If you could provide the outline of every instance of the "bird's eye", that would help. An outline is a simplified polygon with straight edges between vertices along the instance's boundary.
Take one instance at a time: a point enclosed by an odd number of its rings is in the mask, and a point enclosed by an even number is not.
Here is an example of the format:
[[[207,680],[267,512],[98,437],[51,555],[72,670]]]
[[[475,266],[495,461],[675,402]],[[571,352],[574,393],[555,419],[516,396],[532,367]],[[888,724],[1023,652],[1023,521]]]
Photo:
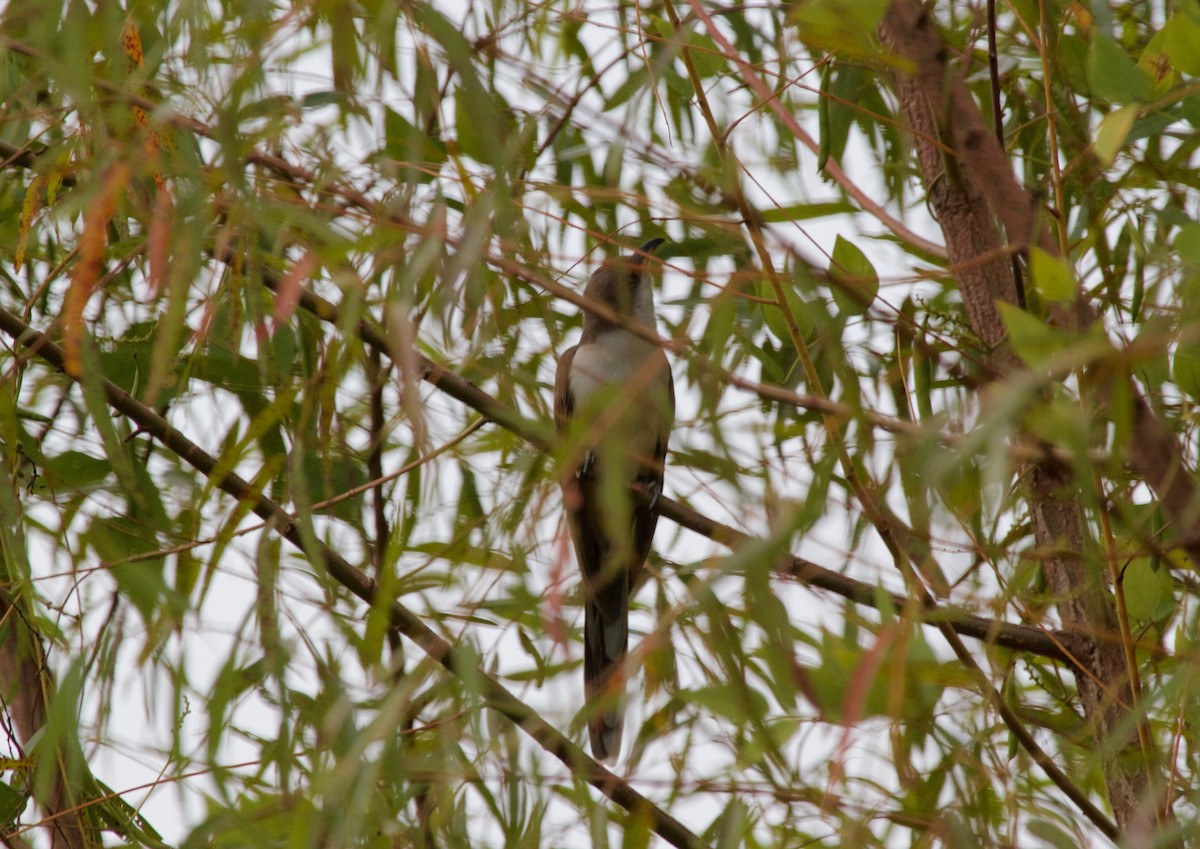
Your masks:
[[[640,273],[636,271],[630,271],[630,280],[631,284],[636,285],[640,282]]]

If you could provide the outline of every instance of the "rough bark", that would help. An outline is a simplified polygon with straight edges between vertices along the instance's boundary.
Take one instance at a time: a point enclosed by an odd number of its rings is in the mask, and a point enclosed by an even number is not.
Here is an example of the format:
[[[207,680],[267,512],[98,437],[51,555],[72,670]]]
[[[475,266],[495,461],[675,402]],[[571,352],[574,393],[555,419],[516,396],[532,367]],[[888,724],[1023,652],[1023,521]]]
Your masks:
[[[37,634],[6,593],[0,593],[0,700],[11,728],[19,739],[14,742],[24,748],[45,723],[48,690],[51,686],[47,677],[45,657]],[[61,773],[61,758],[51,782],[43,788],[35,787],[35,798],[46,816],[52,849],[84,849],[89,846],[88,835],[81,815],[76,811],[66,777]],[[40,751],[37,758],[58,757],[55,751]]]
[[[1075,488],[1067,470],[1040,463],[1031,469],[1031,510],[1036,541],[1041,551],[1056,553],[1044,561],[1045,574],[1065,628],[1077,634],[1078,659],[1087,672],[1075,674],[1081,703],[1101,753],[1109,800],[1119,827],[1124,831],[1145,832],[1153,820],[1153,802],[1146,791],[1151,785],[1152,753],[1142,752],[1137,734],[1137,720],[1130,714],[1135,702],[1124,652],[1116,639],[1096,639],[1091,635],[1116,635],[1120,633],[1115,606],[1103,580],[1103,573],[1091,567],[1077,554],[1082,550],[1084,534],[1082,511],[1071,494]]]
[[[934,111],[925,99],[922,83],[916,77],[903,76],[896,78],[895,85],[912,134],[916,142],[916,152],[927,189],[930,209],[941,224],[950,260],[956,264],[960,259],[991,255],[993,259],[977,264],[968,264],[957,272],[964,307],[974,332],[1008,365],[1016,365],[1004,345],[1005,333],[996,302],[1018,303],[1017,290],[1008,256],[1003,253],[998,226],[975,182],[963,179],[959,169],[943,158]]]
[[[883,42],[909,63],[908,73],[899,73],[895,88],[915,145],[930,204],[945,236],[950,262],[967,269],[956,274],[968,320],[981,339],[993,348],[991,366],[1001,376],[1019,366],[1004,344],[1004,331],[994,302],[1018,303],[1011,267],[1002,255],[1003,235],[1013,250],[1036,245],[1057,254],[1051,233],[1038,223],[1035,199],[1018,184],[1002,147],[988,129],[964,82],[957,76],[945,44],[935,24],[918,0],[895,0],[880,27]],[[1121,830],[1142,833],[1153,819],[1154,808],[1165,804],[1148,800],[1147,788],[1154,786],[1150,753],[1141,751],[1131,710],[1134,703],[1130,673],[1119,639],[1095,639],[1095,635],[1119,635],[1115,605],[1100,573],[1081,558],[1086,546],[1084,518],[1069,471],[1050,463],[1039,463],[1028,469],[1030,507],[1036,542],[1046,557],[1043,566],[1065,629],[1077,635],[1084,672],[1076,673],[1081,704],[1099,742],[1109,801]],[[1156,490],[1175,521],[1195,524],[1194,483],[1182,462],[1177,440],[1135,391],[1135,441],[1154,433],[1154,445],[1129,445],[1129,464]],[[1082,327],[1096,320],[1095,310],[1081,298],[1067,309],[1057,310],[1051,319],[1060,326]],[[981,255],[997,255],[1001,258],[975,265],[971,262]]]

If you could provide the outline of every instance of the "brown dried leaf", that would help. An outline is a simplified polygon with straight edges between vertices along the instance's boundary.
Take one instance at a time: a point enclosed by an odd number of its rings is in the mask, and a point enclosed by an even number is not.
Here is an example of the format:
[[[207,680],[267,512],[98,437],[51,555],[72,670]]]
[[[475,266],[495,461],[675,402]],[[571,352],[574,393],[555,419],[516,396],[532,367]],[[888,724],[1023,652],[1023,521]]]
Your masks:
[[[147,251],[148,255],[148,281],[152,297],[157,297],[163,289],[167,279],[173,222],[173,206],[170,193],[160,190],[157,194],[154,213],[149,227]]]
[[[130,178],[130,168],[125,162],[117,162],[105,175],[101,191],[85,212],[83,226],[78,248],[79,258],[72,270],[72,281],[66,295],[63,309],[65,368],[68,374],[77,377],[82,374],[81,346],[83,331],[83,312],[95,290],[107,245],[107,226],[115,212],[118,199],[126,189]]]
[[[308,278],[318,265],[317,258],[313,252],[309,251],[296,262],[281,281],[276,292],[274,316],[274,329],[290,320],[298,305],[301,296],[303,282]]]

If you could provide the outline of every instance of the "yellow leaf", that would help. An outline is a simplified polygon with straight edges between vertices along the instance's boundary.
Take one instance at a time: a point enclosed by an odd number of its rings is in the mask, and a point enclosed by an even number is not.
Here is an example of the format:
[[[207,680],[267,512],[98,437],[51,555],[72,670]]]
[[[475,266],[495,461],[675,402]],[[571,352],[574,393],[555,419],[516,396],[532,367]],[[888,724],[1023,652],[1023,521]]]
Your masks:
[[[14,270],[19,272],[22,266],[33,221],[41,205],[41,196],[45,180],[42,175],[36,175],[31,181],[25,195],[19,221],[18,238],[15,253]]]
[[[140,68],[143,63],[143,49],[140,28],[132,18],[127,18],[123,26],[121,36],[122,48],[132,68]]]
[[[1138,105],[1128,104],[1106,115],[1099,125],[1093,146],[1093,151],[1102,164],[1107,167],[1112,164],[1134,125],[1138,112]]]

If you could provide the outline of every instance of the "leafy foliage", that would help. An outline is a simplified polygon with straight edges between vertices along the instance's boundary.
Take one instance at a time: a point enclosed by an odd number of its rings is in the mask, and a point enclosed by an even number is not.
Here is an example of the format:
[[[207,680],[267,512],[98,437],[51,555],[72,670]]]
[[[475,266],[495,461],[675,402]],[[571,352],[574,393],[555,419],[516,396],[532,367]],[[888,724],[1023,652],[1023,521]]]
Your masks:
[[[1137,470],[1139,398],[1180,450],[1175,476],[1194,479],[1200,371],[1200,224],[1196,220],[1200,4],[1002,3],[993,76],[980,4],[934,4],[931,13],[953,69],[989,122],[997,86],[1004,149],[1050,243],[1009,232],[1027,301],[997,306],[1014,368],[1000,375],[962,294],[972,264],[952,261],[933,215],[939,190],[977,177],[951,152],[937,181],[923,175],[898,80],[915,69],[877,36],[890,4],[811,0],[786,6],[526,3],[96,4],[14,0],[0,21],[0,301],[7,335],[0,356],[0,525],[4,626],[0,676],[11,731],[0,798],[5,829],[22,830],[79,805],[81,829],[144,845],[575,845],[609,838],[645,846],[669,814],[707,845],[1089,845],[1105,828],[1049,778],[1018,722],[1086,799],[1111,815],[1111,754],[1135,738],[1151,779],[1141,810],[1163,846],[1197,834],[1196,609],[1188,528]],[[553,364],[578,331],[582,283],[599,259],[663,234],[659,330],[672,353],[679,409],[655,554],[633,608],[636,720],[619,772],[653,804],[619,809],[588,786],[596,774],[503,716],[486,681],[499,681],[551,726],[582,740],[580,589],[562,524],[557,475],[566,450],[548,437]],[[1062,606],[1044,565],[1066,552],[1119,614],[1115,628],[1085,634],[1133,661],[1120,726],[1101,728],[1081,697]],[[1080,516],[1084,536],[1045,543],[1034,531],[1044,492],[1030,468],[1049,456],[1065,481],[1053,494]],[[111,404],[120,390],[195,443],[198,455],[173,449]],[[397,636],[394,601],[459,650],[452,664]],[[329,568],[323,545],[376,581],[370,605]],[[59,367],[20,331],[22,322],[63,350]],[[285,508],[295,529],[261,519],[263,498]],[[1081,302],[1099,317],[1090,327],[1060,320]]]

